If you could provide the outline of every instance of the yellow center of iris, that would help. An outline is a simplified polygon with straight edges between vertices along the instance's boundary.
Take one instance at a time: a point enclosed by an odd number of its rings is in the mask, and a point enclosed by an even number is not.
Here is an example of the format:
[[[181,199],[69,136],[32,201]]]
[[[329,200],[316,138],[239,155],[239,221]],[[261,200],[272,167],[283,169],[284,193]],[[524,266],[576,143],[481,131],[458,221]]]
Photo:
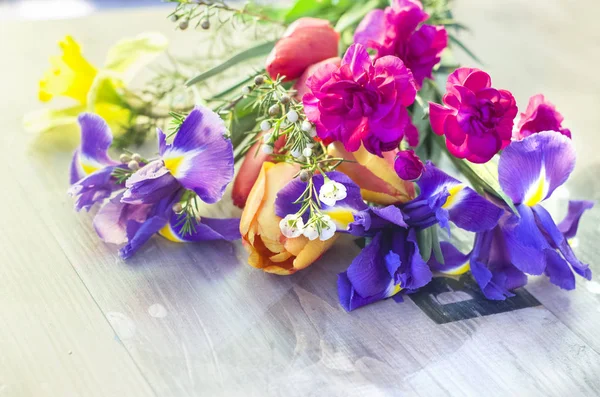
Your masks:
[[[172,242],[181,243],[182,241],[173,231],[171,228],[170,224],[167,224],[158,232],[161,236],[168,240]]]
[[[446,200],[445,204],[441,207],[445,209],[452,207],[455,203],[459,193],[464,189],[465,185],[461,184],[457,184],[459,185],[452,186],[449,190],[448,188],[449,195],[450,194]]]
[[[184,158],[184,156],[177,156],[179,157],[168,158],[164,158],[163,161],[166,168],[170,171],[172,175],[176,176],[179,168]]]
[[[523,203],[531,207],[536,205],[541,202],[544,198],[546,189],[545,176],[545,168],[542,168],[538,180],[532,189],[530,189]]]
[[[81,166],[83,170],[86,175],[90,175],[95,172],[100,168],[94,165],[83,163],[81,163]]]
[[[334,210],[325,212],[336,224],[341,225],[343,229],[347,229],[349,224],[355,221],[354,214],[350,211],[342,209],[334,209]]]

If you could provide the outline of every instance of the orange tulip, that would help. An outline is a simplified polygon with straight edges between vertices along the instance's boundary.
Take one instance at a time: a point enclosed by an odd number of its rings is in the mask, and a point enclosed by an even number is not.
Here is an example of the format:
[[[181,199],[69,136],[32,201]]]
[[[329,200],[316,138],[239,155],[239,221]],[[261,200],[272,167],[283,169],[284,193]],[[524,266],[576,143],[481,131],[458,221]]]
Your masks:
[[[347,152],[339,141],[329,145],[328,153],[332,156],[352,161],[354,162],[345,162],[340,165],[337,170],[346,174],[360,187],[363,198],[367,201],[383,205],[388,205],[406,202],[414,198],[415,194],[414,183],[400,179],[394,169],[394,161],[397,151],[385,152],[382,158],[370,153],[362,146],[359,150],[353,153]]]
[[[241,218],[240,227],[243,244],[249,252],[249,264],[266,272],[281,275],[289,275],[307,267],[313,263],[334,244],[337,236],[325,241],[316,240],[312,241],[303,236],[292,238],[287,238],[281,234],[279,224],[282,219],[275,214],[275,202],[277,194],[284,186],[294,178],[298,171],[298,167],[287,163],[277,163],[265,162],[262,166],[259,176],[251,191]]]
[[[310,91],[306,83],[309,77],[310,77],[322,66],[330,63],[335,65],[339,67],[341,63],[341,58],[337,57],[326,59],[313,65],[309,66],[295,84],[293,88],[297,91],[296,95],[298,100],[302,100],[303,95]]]
[[[300,77],[309,66],[326,59],[337,56],[338,52],[339,33],[335,31],[328,21],[315,18],[300,18],[289,26],[283,36],[275,45],[266,62],[266,70],[273,80],[279,76],[286,76],[286,81],[294,80]]]

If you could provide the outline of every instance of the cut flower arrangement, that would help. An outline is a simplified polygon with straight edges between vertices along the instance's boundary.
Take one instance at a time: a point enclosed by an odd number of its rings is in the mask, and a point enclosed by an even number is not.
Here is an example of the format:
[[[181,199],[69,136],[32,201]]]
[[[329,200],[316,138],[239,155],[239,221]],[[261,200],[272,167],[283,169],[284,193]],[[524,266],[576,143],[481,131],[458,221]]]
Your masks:
[[[337,289],[341,306],[349,311],[392,296],[396,301],[428,284],[436,274],[461,275],[469,272],[489,300],[503,300],[528,283],[528,275],[544,275],[559,288],[575,289],[576,274],[590,280],[592,271],[576,257],[568,242],[576,234],[581,215],[594,205],[588,201],[570,201],[566,217],[557,223],[542,204],[568,179],[576,163],[571,131],[563,126],[563,117],[543,95],[534,95],[521,113],[510,90],[496,88],[489,74],[479,68],[458,66],[451,53],[457,46],[477,60],[456,36],[465,27],[453,19],[449,0],[334,1],[298,0],[288,8],[272,8],[249,3],[240,8],[217,0],[170,0],[175,8],[169,17],[180,31],[217,30],[227,24],[256,34],[261,42],[198,72],[186,74],[183,61],[170,57],[173,67],[158,71],[142,91],[131,88],[128,82],[135,73],[167,49],[166,38],[154,33],[123,40],[110,51],[103,69],[88,63],[78,43],[70,36],[61,42],[62,55],[51,59],[52,66],[40,83],[39,99],[46,102],[57,96],[70,97],[76,104],[69,108],[39,112],[27,117],[27,126],[43,134],[62,134],[73,125],[79,125],[80,143],[71,161],[69,194],[74,197],[76,210],[98,208],[92,225],[103,242],[121,245],[120,255],[127,260],[156,234],[176,243],[242,239],[251,266],[269,273],[288,276],[315,264],[343,233],[364,240],[364,248],[338,277]],[[214,219],[203,216],[203,204],[221,201],[230,182],[233,203],[243,209],[241,219]],[[216,80],[238,76],[235,67],[260,58],[265,65],[222,91],[204,94],[203,87]],[[147,159],[134,149],[155,131],[158,149]],[[472,241],[468,252],[456,248],[452,235],[467,231]]]

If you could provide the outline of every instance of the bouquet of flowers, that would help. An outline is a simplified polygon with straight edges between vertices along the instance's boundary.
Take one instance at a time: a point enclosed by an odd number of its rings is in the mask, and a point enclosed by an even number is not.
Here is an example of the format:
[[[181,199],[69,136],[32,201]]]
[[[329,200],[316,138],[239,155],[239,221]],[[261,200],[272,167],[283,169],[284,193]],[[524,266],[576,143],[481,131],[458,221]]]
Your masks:
[[[458,65],[451,52],[457,46],[475,58],[456,36],[465,27],[453,19],[450,0],[322,0],[298,0],[288,8],[263,7],[250,2],[240,9],[219,0],[171,0],[175,8],[169,17],[178,29],[226,31],[225,26],[254,33],[261,43],[241,49],[237,54],[192,73],[197,64],[171,57],[172,67],[159,70],[141,91],[128,86],[132,75],[166,49],[166,39],[157,33],[121,41],[109,53],[105,67],[99,70],[84,59],[79,45],[69,36],[61,44],[63,56],[50,59],[53,67],[40,82],[40,99],[45,102],[56,96],[68,96],[77,102],[72,108],[40,112],[28,118],[28,126],[46,134],[62,134],[78,122],[81,140],[72,160],[69,192],[75,199],[75,210],[98,208],[93,225],[102,241],[122,245],[120,256],[130,258],[156,233],[176,243],[242,239],[251,266],[278,275],[291,275],[311,265],[345,233],[363,240],[365,247],[338,278],[339,303],[348,311],[392,296],[396,301],[428,284],[436,273],[459,275],[469,272],[489,300],[504,300],[527,283],[528,275],[546,275],[552,283],[564,289],[575,289],[575,273],[590,280],[592,271],[576,257],[568,242],[576,233],[581,215],[594,205],[588,201],[570,201],[566,217],[558,224],[542,205],[572,174],[576,158],[570,131],[563,126],[563,117],[543,95],[534,95],[521,115],[511,91],[496,88],[486,71]],[[203,216],[203,203],[219,202],[232,181],[232,202],[244,210],[240,219],[214,219]],[[228,87],[215,93],[210,84],[240,75],[237,67],[257,60],[263,65]],[[156,130],[158,155],[146,157],[125,148],[142,142]],[[472,244],[468,253],[457,248],[453,238],[466,232]],[[111,157],[110,151],[121,151],[120,157]]]

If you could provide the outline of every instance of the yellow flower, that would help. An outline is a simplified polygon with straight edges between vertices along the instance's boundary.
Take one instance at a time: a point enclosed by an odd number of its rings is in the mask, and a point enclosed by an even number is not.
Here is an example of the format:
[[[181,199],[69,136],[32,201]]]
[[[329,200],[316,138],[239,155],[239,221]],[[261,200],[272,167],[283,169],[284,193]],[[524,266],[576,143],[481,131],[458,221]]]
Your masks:
[[[87,95],[97,74],[97,70],[82,56],[81,49],[78,43],[70,36],[66,36],[64,40],[60,41],[59,45],[62,50],[62,56],[52,56],[50,59],[51,69],[45,72],[43,79],[39,83],[39,99],[43,102],[47,102],[56,96],[66,96],[74,99],[82,105],[86,105]]]
[[[124,90],[139,71],[164,51],[167,46],[167,40],[163,35],[155,33],[146,33],[133,38],[122,40],[109,50],[104,66],[98,69],[89,63],[82,54],[80,45],[70,36],[65,37],[59,44],[63,55],[50,57],[51,68],[44,75],[39,84],[39,99],[43,102],[48,102],[56,97],[65,97],[76,101],[71,107],[60,109],[46,109],[26,115],[24,122],[26,129],[39,135],[41,144],[59,144],[71,147],[77,144],[79,136],[77,126],[77,115],[85,111],[96,113],[105,119],[116,136],[122,134],[131,121],[132,113],[124,97]]]

